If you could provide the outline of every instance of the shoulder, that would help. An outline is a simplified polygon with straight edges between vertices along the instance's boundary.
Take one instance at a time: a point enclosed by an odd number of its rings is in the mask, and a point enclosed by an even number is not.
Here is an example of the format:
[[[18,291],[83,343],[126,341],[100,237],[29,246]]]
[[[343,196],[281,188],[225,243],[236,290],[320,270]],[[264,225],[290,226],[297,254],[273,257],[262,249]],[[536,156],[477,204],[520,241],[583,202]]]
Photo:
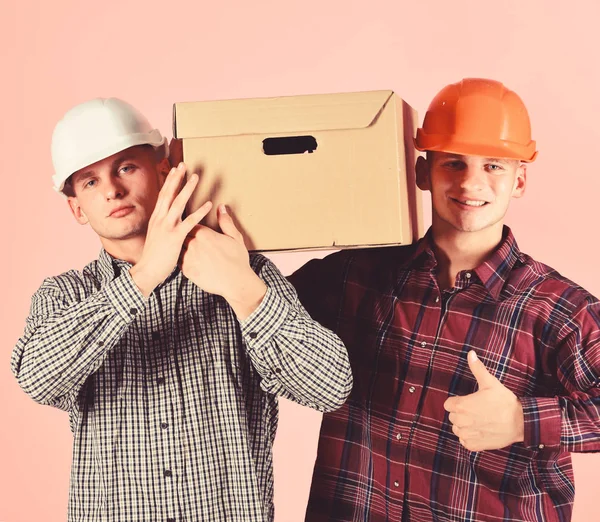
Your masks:
[[[394,275],[400,266],[408,261],[414,253],[416,245],[408,245],[396,247],[384,247],[344,250],[329,255],[321,259],[313,259],[295,272],[290,278],[293,284],[329,285],[340,283],[356,282],[362,285],[378,285]]]
[[[35,295],[52,293],[56,296],[61,296],[68,300],[84,298],[100,289],[102,285],[98,267],[98,261],[96,260],[88,264],[81,270],[72,269],[57,275],[45,278]]]
[[[520,258],[513,270],[513,275],[508,283],[514,285],[514,290],[518,293],[527,293],[532,294],[539,298],[546,299],[559,305],[559,309],[566,315],[571,315],[575,309],[598,303],[598,299],[583,287],[565,276],[550,266],[534,259],[529,255],[521,253]]]

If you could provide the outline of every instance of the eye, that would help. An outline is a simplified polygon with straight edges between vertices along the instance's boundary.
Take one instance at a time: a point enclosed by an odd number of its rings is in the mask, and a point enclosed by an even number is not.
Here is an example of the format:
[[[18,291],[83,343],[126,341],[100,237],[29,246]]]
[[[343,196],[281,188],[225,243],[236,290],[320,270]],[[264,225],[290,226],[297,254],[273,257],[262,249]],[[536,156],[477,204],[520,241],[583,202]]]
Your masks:
[[[486,169],[492,172],[501,172],[505,170],[503,166],[498,164],[487,164],[486,167]]]
[[[120,173],[124,173],[125,174],[130,173],[137,168],[133,165],[123,165],[119,170]]]
[[[459,170],[463,169],[465,165],[463,161],[457,160],[450,160],[443,163],[442,166],[447,169],[452,170]]]
[[[94,186],[97,183],[95,179],[90,179],[84,184],[84,188],[90,188]]]

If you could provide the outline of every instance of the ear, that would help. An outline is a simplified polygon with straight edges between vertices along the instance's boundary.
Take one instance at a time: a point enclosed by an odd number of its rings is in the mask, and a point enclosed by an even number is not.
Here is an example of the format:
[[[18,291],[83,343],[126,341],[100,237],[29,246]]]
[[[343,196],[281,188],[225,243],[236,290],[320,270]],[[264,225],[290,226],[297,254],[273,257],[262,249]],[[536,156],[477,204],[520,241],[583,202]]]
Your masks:
[[[169,160],[171,165],[177,165],[183,161],[183,143],[181,139],[173,138],[169,145]]]
[[[515,181],[512,197],[519,198],[523,196],[525,192],[526,187],[527,173],[527,165],[523,163],[519,165],[517,171],[517,175]]]
[[[416,170],[416,181],[418,188],[424,191],[431,191],[430,170],[430,165],[428,160],[422,156],[418,156],[415,168]]]
[[[163,158],[157,165],[157,170],[159,177],[159,187],[163,188],[162,187],[171,168],[170,163],[168,158]]]
[[[79,203],[77,197],[73,197],[69,196],[67,199],[70,210],[73,215],[79,224],[84,225],[88,223],[89,221],[87,217],[81,208]]]

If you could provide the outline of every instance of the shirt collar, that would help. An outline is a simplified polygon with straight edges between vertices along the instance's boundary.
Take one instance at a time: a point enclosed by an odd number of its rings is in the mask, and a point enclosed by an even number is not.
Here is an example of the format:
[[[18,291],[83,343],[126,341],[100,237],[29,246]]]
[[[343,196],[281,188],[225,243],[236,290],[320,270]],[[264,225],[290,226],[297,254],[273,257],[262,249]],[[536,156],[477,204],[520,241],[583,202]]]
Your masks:
[[[474,271],[478,277],[494,299],[497,300],[509,277],[516,263],[524,263],[524,259],[510,228],[504,225],[503,232],[503,238],[501,242],[494,252],[480,265]]]
[[[480,265],[472,270],[492,297],[497,300],[516,263],[523,263],[524,259],[511,230],[508,226],[504,226],[501,242],[491,255]],[[413,253],[407,261],[409,267],[424,270],[433,270],[438,264],[432,246],[432,231],[430,227],[426,234],[418,243]]]
[[[103,282],[108,283],[120,275],[122,270],[127,270],[133,266],[131,263],[113,257],[102,247],[99,257],[99,270]]]

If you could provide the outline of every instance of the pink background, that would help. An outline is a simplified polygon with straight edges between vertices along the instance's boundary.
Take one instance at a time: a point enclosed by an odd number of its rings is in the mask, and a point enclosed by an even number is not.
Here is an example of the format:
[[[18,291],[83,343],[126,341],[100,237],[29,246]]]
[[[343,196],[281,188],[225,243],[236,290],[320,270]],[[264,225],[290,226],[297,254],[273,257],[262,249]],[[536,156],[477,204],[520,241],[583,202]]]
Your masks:
[[[529,187],[525,198],[514,202],[508,218],[522,249],[600,295],[595,229],[600,183],[596,153],[600,142],[599,9],[596,1],[503,0],[496,2],[476,0],[379,1],[345,0],[290,2],[286,0],[157,2],[130,0],[95,2],[68,0],[2,0],[0,40],[3,190],[0,208],[2,295],[0,309],[0,522],[58,522],[66,519],[71,440],[66,414],[34,403],[20,391],[9,370],[10,353],[23,328],[31,296],[45,277],[85,264],[97,256],[100,244],[90,229],[76,225],[63,200],[51,190],[50,135],[56,120],[72,105],[96,96],[119,96],[133,103],[170,137],[172,102],[181,101],[383,89],[394,89],[419,111],[421,119],[431,98],[444,85],[470,75],[497,78],[520,93],[529,108],[540,154],[529,170]],[[317,413],[281,400],[281,424],[276,443],[276,521],[303,521],[320,419]],[[600,455],[574,455],[577,489],[574,522],[600,521],[593,501],[599,490],[596,469],[600,464]],[[272,256],[286,274],[303,263],[310,253]]]

